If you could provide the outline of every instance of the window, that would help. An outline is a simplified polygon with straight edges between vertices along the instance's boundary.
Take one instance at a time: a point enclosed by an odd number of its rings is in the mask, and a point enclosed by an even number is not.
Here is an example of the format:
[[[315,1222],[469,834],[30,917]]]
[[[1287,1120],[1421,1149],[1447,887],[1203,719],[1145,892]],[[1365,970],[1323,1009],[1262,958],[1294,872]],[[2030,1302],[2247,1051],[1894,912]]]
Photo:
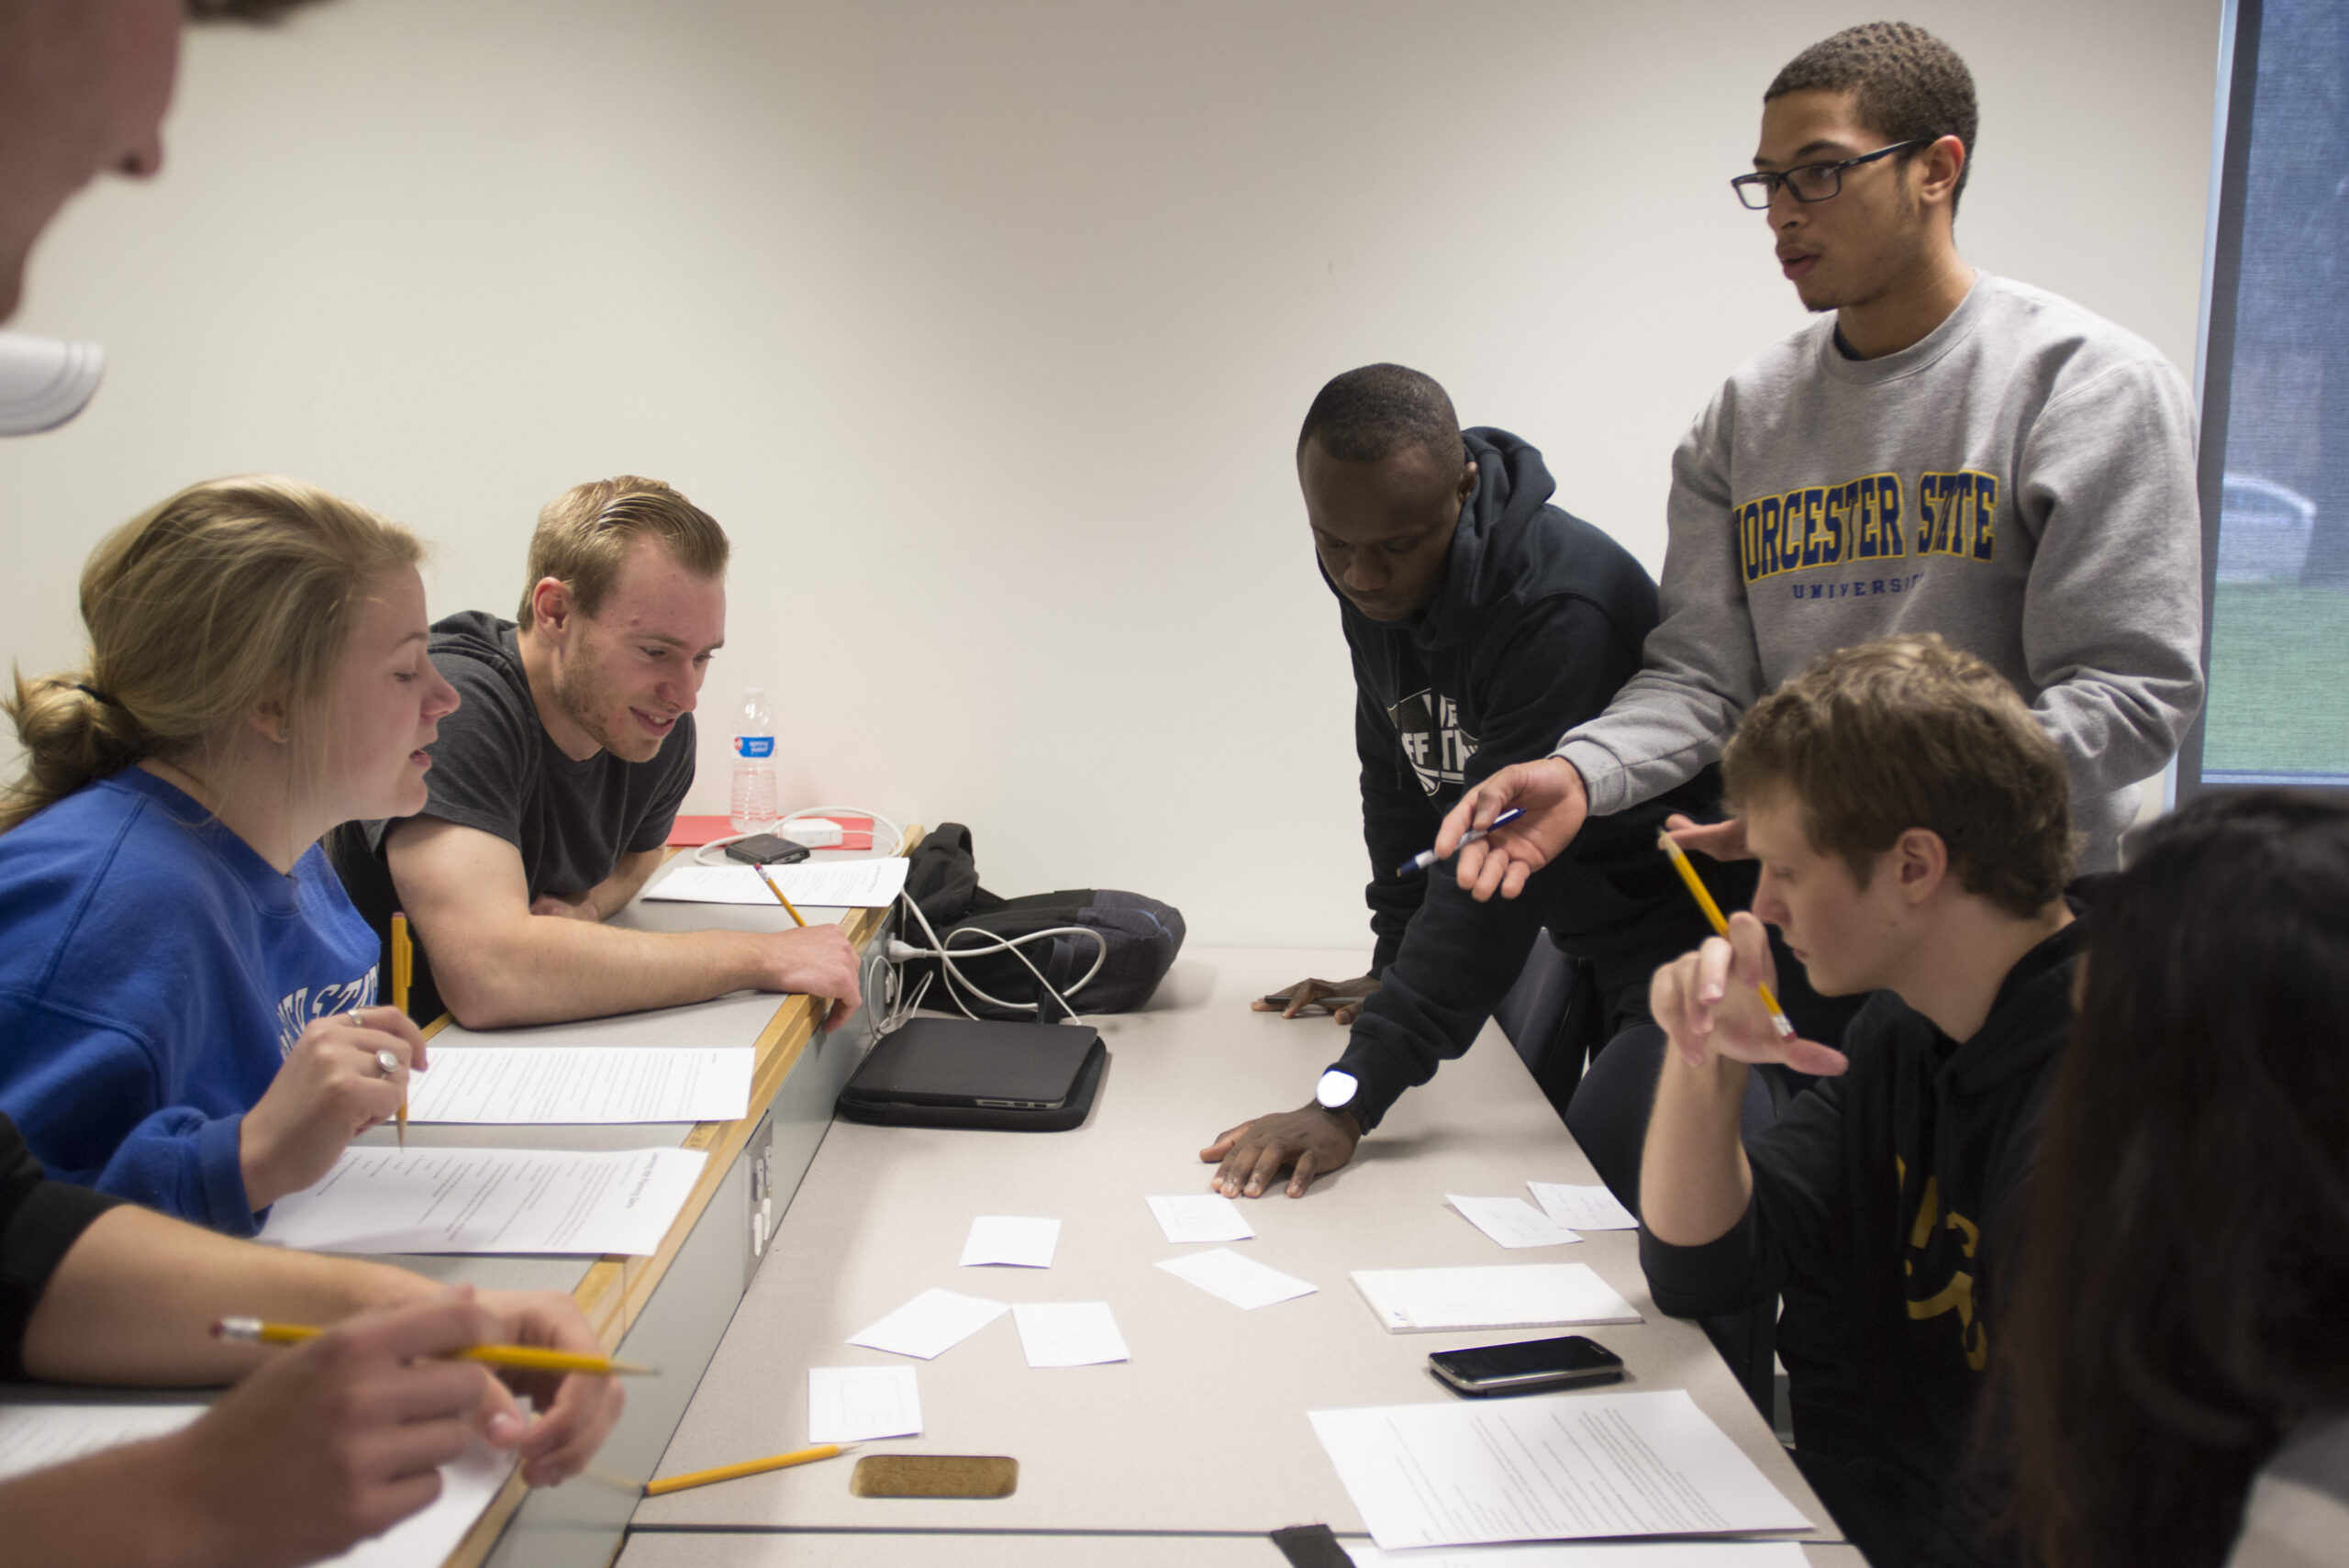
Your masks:
[[[2180,758],[2180,792],[2263,783],[2349,789],[2349,7],[2332,0],[2236,0],[2231,6],[2202,348],[2201,496],[2205,532],[2208,700]]]

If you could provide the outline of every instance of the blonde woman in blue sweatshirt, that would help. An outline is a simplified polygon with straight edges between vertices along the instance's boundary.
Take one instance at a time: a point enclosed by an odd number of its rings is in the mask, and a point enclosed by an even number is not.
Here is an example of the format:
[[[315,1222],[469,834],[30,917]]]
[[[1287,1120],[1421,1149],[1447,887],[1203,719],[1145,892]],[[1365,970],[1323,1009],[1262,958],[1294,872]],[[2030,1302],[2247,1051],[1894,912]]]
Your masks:
[[[288,478],[248,475],[190,486],[102,541],[83,571],[81,601],[92,644],[85,668],[17,684],[6,706],[28,758],[0,805],[0,1100],[49,1172],[237,1235],[255,1232],[271,1202],[321,1179],[352,1135],[394,1115],[409,1069],[425,1065],[422,1040],[408,1020],[376,1002],[378,949],[317,845],[338,821],[414,813],[426,800],[426,747],[458,699],[426,655],[427,618],[415,537],[359,506]]]

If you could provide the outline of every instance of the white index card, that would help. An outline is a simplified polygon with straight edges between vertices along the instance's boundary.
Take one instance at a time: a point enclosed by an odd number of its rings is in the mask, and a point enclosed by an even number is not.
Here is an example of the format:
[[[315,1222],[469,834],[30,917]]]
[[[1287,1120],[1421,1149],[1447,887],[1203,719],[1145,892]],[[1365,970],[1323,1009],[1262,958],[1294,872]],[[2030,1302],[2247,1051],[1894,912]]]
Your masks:
[[[1558,1224],[1583,1230],[1636,1229],[1640,1221],[1604,1184],[1580,1185],[1529,1181],[1526,1184],[1544,1212]]]
[[[809,1442],[843,1442],[920,1435],[922,1423],[915,1368],[906,1366],[809,1368],[808,1374]]]
[[[1021,1303],[1012,1308],[1028,1364],[1032,1368],[1074,1366],[1129,1361],[1130,1355],[1107,1302],[1082,1302],[1078,1303]]]
[[[1518,1249],[1581,1242],[1582,1238],[1520,1198],[1447,1195],[1447,1203],[1485,1234],[1504,1248]]]
[[[1006,1265],[1036,1268],[1051,1268],[1062,1223],[1058,1218],[999,1216],[974,1217],[960,1262],[961,1266]]]
[[[1554,1263],[1394,1270],[1355,1271],[1351,1277],[1370,1308],[1390,1332],[1527,1328],[1642,1321],[1642,1315],[1586,1264]]]
[[[850,1339],[847,1342],[924,1360],[932,1359],[1002,1316],[1008,1308],[1002,1303],[933,1287]]]
[[[1169,1242],[1180,1244],[1253,1239],[1255,1234],[1235,1202],[1219,1195],[1205,1194],[1173,1196],[1152,1196],[1145,1199]]]
[[[1382,1551],[1504,1541],[1804,1529],[1810,1522],[1682,1389],[1660,1393],[1557,1396],[1308,1412],[1308,1418]]]
[[[1189,1253],[1160,1262],[1156,1266],[1230,1303],[1247,1310],[1315,1293],[1317,1287],[1222,1247],[1206,1252]]]

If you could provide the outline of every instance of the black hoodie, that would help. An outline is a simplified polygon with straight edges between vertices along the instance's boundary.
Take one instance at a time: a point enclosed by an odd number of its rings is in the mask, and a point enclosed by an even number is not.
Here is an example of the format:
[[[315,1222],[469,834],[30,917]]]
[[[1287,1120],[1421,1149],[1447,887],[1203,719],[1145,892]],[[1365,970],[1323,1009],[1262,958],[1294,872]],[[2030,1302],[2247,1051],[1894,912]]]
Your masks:
[[[1447,866],[1402,879],[1395,868],[1432,844],[1442,817],[1467,789],[1507,764],[1547,756],[1565,730],[1599,714],[1640,665],[1643,640],[1659,617],[1655,586],[1638,562],[1602,531],[1548,503],[1556,486],[1537,449],[1504,430],[1480,427],[1463,433],[1479,473],[1448,551],[1445,582],[1431,606],[1409,623],[1375,622],[1338,595],[1357,685],[1356,729],[1365,836],[1374,876],[1365,892],[1377,940],[1372,968],[1382,983],[1358,1018],[1340,1066],[1360,1084],[1349,1111],[1374,1127],[1398,1096],[1467,1049],[1521,971],[1537,931],[1546,924],[1568,951],[1592,961],[1602,991],[1642,983],[1657,964],[1697,945],[1709,931],[1653,840],[1665,817],[1675,811],[1718,817],[1718,773],[1711,768],[1681,788],[1611,817],[1591,819],[1564,855],[1531,878],[1521,896],[1479,904],[1459,890]]]
[[[1972,1415],[1994,1338],[1990,1284],[2017,1218],[2008,1207],[2031,1162],[2043,1104],[2068,1029],[2081,924],[2076,920],[2029,951],[2007,975],[1981,1028],[1959,1044],[1890,992],[1876,994],[1844,1032],[1850,1071],[1796,1096],[1773,1126],[1744,1140],[1754,1189],[1742,1220],[1718,1240],[1698,1247],[1669,1246],[1642,1230],[1640,1253],[1657,1307],[1681,1317],[1731,1312],[1777,1291],[1785,1298],[1776,1348],[1789,1373],[1791,1414],[1803,1466],[1855,1544],[1877,1565],[2005,1562],[2011,1555],[1981,1543],[1979,1503],[1965,1455]]]

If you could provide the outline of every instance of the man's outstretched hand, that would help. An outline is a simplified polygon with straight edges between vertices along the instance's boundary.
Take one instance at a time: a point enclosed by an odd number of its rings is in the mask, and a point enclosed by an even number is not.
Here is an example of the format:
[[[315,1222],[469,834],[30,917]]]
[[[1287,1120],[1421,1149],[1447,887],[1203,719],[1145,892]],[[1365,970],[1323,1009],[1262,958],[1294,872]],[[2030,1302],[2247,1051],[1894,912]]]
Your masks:
[[[1369,975],[1335,982],[1310,977],[1267,997],[1259,997],[1251,1002],[1252,1011],[1278,1012],[1285,1018],[1296,1018],[1310,1006],[1319,1003],[1329,1006],[1334,1021],[1341,1026],[1350,1026],[1362,1010],[1362,1001],[1379,988],[1380,981]],[[1339,1005],[1327,1002],[1330,998],[1356,998]]]
[[[1286,1195],[1301,1197],[1315,1177],[1347,1163],[1362,1136],[1362,1129],[1351,1115],[1313,1103],[1297,1110],[1260,1117],[1224,1132],[1199,1154],[1203,1162],[1221,1162],[1210,1181],[1210,1189],[1226,1196],[1259,1196],[1271,1185],[1284,1167],[1293,1167]]]
[[[1505,767],[1466,793],[1443,819],[1434,847],[1440,858],[1458,851],[1455,872],[1458,885],[1480,902],[1488,901],[1497,891],[1505,898],[1517,898],[1529,878],[1570,845],[1589,813],[1584,781],[1571,763],[1553,756]],[[1497,816],[1514,806],[1524,815],[1463,849],[1459,841],[1471,828],[1487,827]]]
[[[1765,926],[1752,914],[1742,911],[1729,917],[1729,937],[1709,939],[1698,949],[1656,970],[1651,985],[1653,1018],[1666,1031],[1671,1048],[1692,1068],[1723,1058],[1752,1063],[1777,1062],[1798,1072],[1820,1076],[1841,1075],[1850,1065],[1843,1053],[1814,1041],[1780,1036],[1757,991],[1762,984],[1775,985],[1776,974]]]

